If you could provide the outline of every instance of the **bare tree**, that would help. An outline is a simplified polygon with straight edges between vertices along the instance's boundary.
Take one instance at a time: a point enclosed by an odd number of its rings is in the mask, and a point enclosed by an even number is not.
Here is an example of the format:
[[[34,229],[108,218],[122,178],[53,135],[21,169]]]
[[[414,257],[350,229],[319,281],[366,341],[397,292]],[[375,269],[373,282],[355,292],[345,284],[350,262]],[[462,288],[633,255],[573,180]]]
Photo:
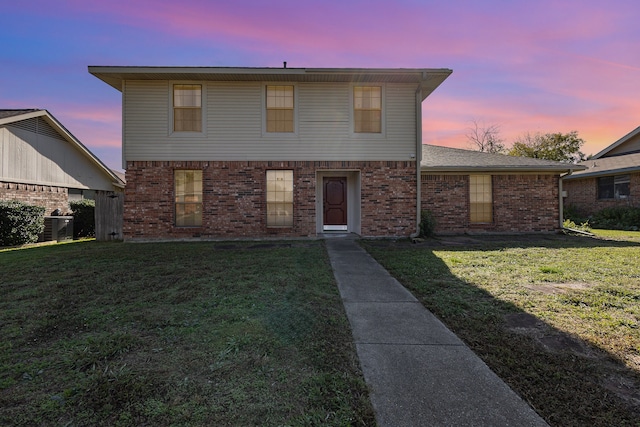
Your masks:
[[[504,140],[499,135],[500,127],[495,124],[489,126],[483,125],[479,125],[477,121],[473,119],[472,126],[467,129],[466,137],[474,148],[475,150],[483,152],[494,153],[503,153],[505,150]]]

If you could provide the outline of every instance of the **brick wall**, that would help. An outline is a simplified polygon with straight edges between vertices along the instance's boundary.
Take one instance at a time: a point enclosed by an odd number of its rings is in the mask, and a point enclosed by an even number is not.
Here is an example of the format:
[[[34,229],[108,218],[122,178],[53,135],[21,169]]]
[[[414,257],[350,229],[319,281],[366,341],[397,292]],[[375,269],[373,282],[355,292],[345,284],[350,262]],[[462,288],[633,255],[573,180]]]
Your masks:
[[[49,186],[26,184],[4,182],[0,181],[0,200],[15,200],[32,205],[45,207],[45,215],[50,215],[54,210],[59,209],[64,213],[69,212],[68,193],[68,189],[64,187]]]
[[[640,173],[630,174],[630,196],[626,199],[597,199],[597,178],[572,179],[563,181],[563,189],[568,194],[564,199],[564,206],[568,208],[570,207],[577,210],[578,214],[585,217],[593,214],[605,208],[621,206],[640,206]]]
[[[416,203],[416,189],[415,162],[307,162],[303,161],[281,162],[166,162],[157,161],[153,162],[128,162],[126,173],[124,228],[125,239],[218,238],[287,237],[316,237],[316,172],[324,170],[360,171],[361,209],[361,233],[366,236],[407,236],[415,231]],[[191,169],[203,171],[203,223],[201,227],[174,227],[174,169]],[[294,207],[293,228],[267,228],[266,223],[266,171],[275,169],[294,170]]]
[[[433,213],[437,224],[435,233],[497,232],[501,233],[512,232],[518,233],[527,232],[551,232],[559,229],[558,175],[494,175],[492,179],[493,199],[493,222],[489,224],[471,224],[469,218],[469,175],[431,175],[423,174],[421,179],[422,209],[429,210]]]
[[[469,227],[469,175],[428,175],[422,174],[421,179],[421,196],[422,209],[432,211],[436,222],[436,233],[464,233]]]

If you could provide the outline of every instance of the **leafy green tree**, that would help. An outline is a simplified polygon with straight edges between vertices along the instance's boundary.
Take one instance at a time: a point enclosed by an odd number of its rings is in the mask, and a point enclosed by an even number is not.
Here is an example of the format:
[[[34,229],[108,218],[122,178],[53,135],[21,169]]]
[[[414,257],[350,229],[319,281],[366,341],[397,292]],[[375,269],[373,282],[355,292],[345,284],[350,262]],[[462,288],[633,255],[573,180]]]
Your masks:
[[[585,159],[585,154],[579,150],[585,142],[582,138],[578,137],[577,131],[573,131],[565,134],[561,133],[548,133],[544,134],[540,133],[533,134],[527,133],[515,141],[508,154],[514,156],[519,156],[550,160],[571,163],[576,163]]]

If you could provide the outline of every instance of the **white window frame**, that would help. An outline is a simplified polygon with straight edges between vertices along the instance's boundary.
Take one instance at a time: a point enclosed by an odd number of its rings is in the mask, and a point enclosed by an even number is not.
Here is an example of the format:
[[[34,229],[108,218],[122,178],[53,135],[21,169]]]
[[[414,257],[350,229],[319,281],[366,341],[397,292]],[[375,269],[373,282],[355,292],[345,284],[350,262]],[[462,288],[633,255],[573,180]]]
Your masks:
[[[469,218],[470,224],[490,224],[494,223],[494,212],[493,199],[494,189],[493,176],[489,174],[476,174],[474,175],[469,175]],[[473,178],[483,177],[485,180],[488,176],[488,180],[490,187],[490,201],[484,201],[485,204],[490,204],[491,211],[490,212],[490,218],[488,221],[484,221],[474,220],[472,209],[472,204],[474,204],[473,195],[477,195],[478,193],[472,191],[472,182]],[[476,201],[475,203],[481,203]]]
[[[203,226],[204,218],[203,212],[204,206],[204,172],[200,169],[175,169],[173,175],[173,185],[174,189],[173,192],[174,218],[173,225],[178,228],[199,228]],[[200,175],[200,192],[191,194],[182,194],[183,197],[193,196],[195,194],[199,195],[199,201],[178,201],[177,184],[178,183],[177,176],[180,173],[185,173],[188,172],[198,172]],[[196,206],[196,211],[199,207],[200,219],[200,224],[178,224],[178,205],[179,206],[191,205]]]
[[[295,178],[294,171],[290,169],[267,169],[265,175],[265,182],[266,186],[265,195],[266,209],[265,211],[267,228],[292,228],[294,224],[295,200],[294,201],[295,187]],[[290,174],[291,181],[291,189],[284,192],[272,192],[271,187],[276,181],[270,180],[270,175],[280,175],[284,173]],[[270,221],[270,216],[282,216],[289,215],[289,218],[282,218],[282,223],[274,223]],[[286,209],[282,209],[283,205],[290,205],[289,213]]]
[[[387,113],[386,98],[386,84],[382,83],[364,83],[360,84],[349,84],[349,110],[350,132],[352,138],[359,139],[381,139],[386,138],[386,117]],[[381,130],[379,133],[375,132],[355,132],[355,96],[354,92],[356,87],[380,87],[381,91]]]
[[[169,136],[180,138],[200,138],[206,135],[206,130],[207,126],[206,119],[207,115],[206,114],[207,92],[205,82],[197,81],[170,81],[168,91],[169,112],[168,123],[169,128],[168,130]],[[174,102],[174,87],[177,85],[199,85],[201,88],[201,131],[176,131],[174,128],[174,113],[175,109]]]
[[[299,131],[299,87],[297,83],[293,82],[263,82],[261,88],[262,136],[268,138],[270,137],[280,139],[297,138]],[[293,86],[293,122],[294,120],[293,128],[293,132],[267,132],[267,86]]]

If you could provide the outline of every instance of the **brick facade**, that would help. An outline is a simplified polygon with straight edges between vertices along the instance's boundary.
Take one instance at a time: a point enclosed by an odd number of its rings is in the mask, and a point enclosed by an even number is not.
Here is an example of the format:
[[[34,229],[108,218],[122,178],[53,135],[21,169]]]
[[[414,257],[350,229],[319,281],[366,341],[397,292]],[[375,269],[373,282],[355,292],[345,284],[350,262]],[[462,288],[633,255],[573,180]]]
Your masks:
[[[429,210],[433,213],[436,221],[436,233],[447,234],[483,232],[510,233],[551,232],[559,229],[559,176],[555,175],[514,174],[492,176],[493,214],[493,222],[486,224],[470,224],[469,203],[469,175],[423,174],[421,179],[422,209]]]
[[[265,161],[230,162],[214,161],[185,162],[157,161],[135,161],[127,163],[124,217],[124,239],[226,238],[291,237],[313,237],[317,236],[316,217],[322,213],[316,212],[317,173],[324,171],[359,171],[360,181],[361,234],[365,236],[407,236],[415,231],[416,205],[416,163],[392,161],[382,162],[363,162],[347,161],[341,162],[285,161],[281,162]],[[201,227],[176,227],[174,215],[174,173],[176,169],[203,170],[203,223]],[[294,180],[294,206],[293,227],[283,228],[267,228],[266,223],[266,170],[293,170]]]
[[[0,181],[0,200],[16,200],[30,205],[41,206],[45,208],[45,215],[51,215],[54,210],[59,209],[63,213],[67,213],[70,211],[69,206],[68,189],[64,187],[4,182]]]
[[[597,178],[593,177],[589,178],[564,180],[563,183],[563,190],[568,195],[564,199],[564,207],[575,209],[580,216],[586,217],[592,215],[601,210],[608,207],[631,206],[640,206],[640,173],[634,173],[630,175],[629,187],[630,195],[627,199],[598,199]]]

